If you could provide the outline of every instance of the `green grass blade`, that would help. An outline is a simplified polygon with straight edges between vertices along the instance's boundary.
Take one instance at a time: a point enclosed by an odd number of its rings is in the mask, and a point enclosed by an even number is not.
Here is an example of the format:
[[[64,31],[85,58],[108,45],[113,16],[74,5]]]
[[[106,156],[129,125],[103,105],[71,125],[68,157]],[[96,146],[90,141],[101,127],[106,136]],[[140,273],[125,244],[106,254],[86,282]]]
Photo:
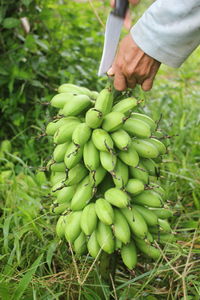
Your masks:
[[[46,260],[50,270],[51,270],[51,266],[52,258],[56,249],[58,245],[57,241],[53,241],[52,244],[51,242],[48,248],[47,254],[47,258]]]
[[[0,288],[0,299],[4,300],[8,300],[10,299],[9,290],[9,285],[5,283],[1,283]]]
[[[18,285],[13,295],[12,300],[17,300],[21,299],[21,297],[25,291],[29,284],[32,278],[32,277],[35,273],[38,267],[43,256],[43,254],[39,256],[32,265],[27,273],[23,276]]]
[[[11,215],[7,217],[4,222],[3,228],[4,242],[4,246],[3,246],[6,253],[7,253],[9,249],[8,245],[9,233],[10,223],[13,216],[14,215]]]

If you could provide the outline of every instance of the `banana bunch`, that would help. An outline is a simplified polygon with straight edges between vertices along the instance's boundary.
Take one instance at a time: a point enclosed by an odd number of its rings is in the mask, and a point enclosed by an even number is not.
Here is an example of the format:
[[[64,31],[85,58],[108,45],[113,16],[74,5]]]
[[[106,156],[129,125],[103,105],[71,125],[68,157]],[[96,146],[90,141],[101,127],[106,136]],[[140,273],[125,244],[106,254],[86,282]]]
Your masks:
[[[51,172],[52,195],[54,199],[50,212],[59,215],[56,227],[56,232],[59,238],[64,238],[70,243],[77,256],[89,253],[92,257],[97,258],[103,250],[110,254],[118,250],[121,254],[122,260],[129,269],[134,268],[137,262],[138,253],[142,253],[148,257],[157,260],[160,256],[160,250],[156,247],[157,243],[163,244],[176,240],[167,219],[172,216],[172,211],[166,208],[166,193],[156,181],[159,174],[159,170],[157,162],[159,157],[166,153],[166,146],[158,137],[161,133],[157,131],[157,124],[148,116],[137,111],[138,103],[134,96],[116,102],[110,87],[104,89],[99,93],[71,84],[63,84],[58,89],[58,93],[51,101],[51,105],[59,110],[56,118],[46,126],[47,135],[52,136],[55,146],[52,158],[47,167]]]

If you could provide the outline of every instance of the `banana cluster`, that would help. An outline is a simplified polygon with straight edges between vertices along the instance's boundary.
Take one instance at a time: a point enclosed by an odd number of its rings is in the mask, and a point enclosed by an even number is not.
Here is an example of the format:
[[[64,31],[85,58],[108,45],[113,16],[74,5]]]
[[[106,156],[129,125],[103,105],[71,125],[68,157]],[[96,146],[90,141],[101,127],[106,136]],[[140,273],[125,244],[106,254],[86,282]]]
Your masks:
[[[157,159],[166,152],[166,145],[159,140],[160,132],[156,131],[157,125],[149,116],[137,112],[138,101],[133,97],[129,97],[118,102],[114,101],[113,92],[109,87],[98,93],[85,88],[69,84],[63,84],[58,89],[58,93],[51,101],[51,105],[59,110],[57,118],[46,126],[46,134],[52,136],[55,147],[52,160],[48,163],[48,167],[51,172],[52,193],[54,200],[50,212],[60,215],[57,222],[56,231],[59,238],[64,238],[71,244],[73,249],[78,256],[88,253],[95,258],[103,251],[110,254],[116,251],[120,251],[123,262],[130,269],[134,268],[137,262],[138,253],[142,253],[153,259],[158,259],[161,251],[157,247],[155,241],[161,244],[174,241],[174,236],[167,219],[172,216],[172,212],[164,206],[166,195],[164,190],[157,184],[156,179],[158,175]]]

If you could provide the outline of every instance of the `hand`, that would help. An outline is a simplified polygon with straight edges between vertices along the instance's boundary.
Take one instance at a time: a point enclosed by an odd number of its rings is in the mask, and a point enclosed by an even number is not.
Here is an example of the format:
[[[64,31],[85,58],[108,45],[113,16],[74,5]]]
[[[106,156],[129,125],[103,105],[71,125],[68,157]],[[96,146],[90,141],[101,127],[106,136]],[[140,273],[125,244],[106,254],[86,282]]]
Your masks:
[[[131,17],[130,9],[128,9],[126,13],[126,15],[124,21],[124,25],[126,29],[130,29],[132,24]],[[139,0],[129,0],[129,3],[134,6],[135,6],[141,1]],[[115,0],[110,0],[110,4],[112,8],[113,7],[114,9],[115,4]]]
[[[143,52],[136,44],[130,34],[126,35],[120,43],[114,62],[112,66],[108,71],[108,75],[113,76],[114,74],[114,86],[116,90],[122,91],[129,87],[134,88],[136,84],[140,84],[145,92],[146,91],[151,90],[155,76],[159,68],[161,63],[156,60]]]

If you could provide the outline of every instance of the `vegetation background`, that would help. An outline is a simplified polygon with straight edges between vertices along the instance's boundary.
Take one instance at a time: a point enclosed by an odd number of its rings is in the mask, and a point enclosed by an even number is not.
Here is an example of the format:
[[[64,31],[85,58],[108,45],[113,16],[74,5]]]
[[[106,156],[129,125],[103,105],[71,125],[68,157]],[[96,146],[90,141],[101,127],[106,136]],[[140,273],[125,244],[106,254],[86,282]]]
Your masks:
[[[151,92],[143,93],[138,87],[134,92],[146,101],[145,111],[157,121],[162,114],[161,128],[170,136],[171,144],[161,166],[163,188],[167,190],[169,202],[174,210],[174,216],[171,220],[172,226],[177,234],[177,245],[169,245],[163,249],[163,257],[157,264],[145,259],[134,271],[129,271],[120,263],[117,270],[116,281],[111,290],[102,282],[96,265],[92,265],[90,256],[74,263],[66,244],[57,240],[55,234],[55,225],[57,217],[50,214],[49,209],[51,201],[48,197],[48,181],[39,182],[36,175],[38,168],[45,165],[52,152],[52,146],[47,137],[39,137],[53,114],[53,110],[45,105],[55,93],[57,88],[61,83],[70,82],[99,91],[106,84],[106,78],[97,78],[97,71],[103,45],[104,24],[109,10],[109,1],[97,0],[82,1],[46,0],[2,0],[0,6],[0,141],[8,140],[12,143],[1,143],[0,154],[0,250],[0,300],[33,299],[79,299],[83,300],[108,299],[112,295],[114,299],[126,300],[131,299],[143,300],[168,299],[174,300],[179,299],[189,300],[200,299],[200,246],[199,227],[200,205],[200,115],[199,111],[200,85],[200,49],[196,50],[181,68],[176,70],[162,65]],[[153,1],[143,1],[132,13],[134,22]],[[30,26],[30,32],[25,25],[27,20]]]

